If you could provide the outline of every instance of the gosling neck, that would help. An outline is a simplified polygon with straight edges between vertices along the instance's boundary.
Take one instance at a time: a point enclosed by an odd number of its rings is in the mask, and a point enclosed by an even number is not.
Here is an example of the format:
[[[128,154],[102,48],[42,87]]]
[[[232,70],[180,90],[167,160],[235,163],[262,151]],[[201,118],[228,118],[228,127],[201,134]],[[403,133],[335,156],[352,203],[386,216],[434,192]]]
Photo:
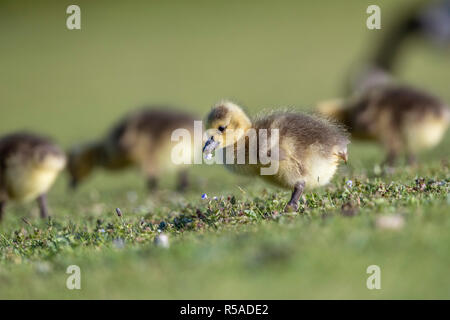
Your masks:
[[[402,47],[403,47],[408,38],[420,29],[420,22],[418,18],[419,14],[418,13],[422,8],[422,4],[419,4],[406,13],[392,29],[382,40],[379,48],[374,57],[374,64],[378,67],[389,72],[394,71],[395,64]]]
[[[101,142],[94,142],[90,144],[89,145],[86,151],[88,155],[88,158],[91,165],[91,167],[106,167],[108,161],[103,143]]]

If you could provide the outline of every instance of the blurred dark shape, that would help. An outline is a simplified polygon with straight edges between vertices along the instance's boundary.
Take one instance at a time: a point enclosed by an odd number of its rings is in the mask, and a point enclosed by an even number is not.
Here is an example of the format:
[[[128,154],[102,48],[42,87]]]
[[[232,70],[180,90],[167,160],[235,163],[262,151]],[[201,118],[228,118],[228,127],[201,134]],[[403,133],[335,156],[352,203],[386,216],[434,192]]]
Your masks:
[[[385,35],[378,49],[375,53],[374,62],[374,66],[383,70],[390,72],[395,72],[395,65],[402,48],[406,41],[415,36],[423,37],[435,44],[441,46],[446,45],[450,45],[450,0],[444,0],[442,1],[416,5],[406,11],[404,15],[399,18],[393,26],[385,31]]]
[[[374,55],[366,66],[352,75],[346,89],[347,94],[357,91],[362,91],[370,87],[390,81],[392,76],[396,71],[396,66],[403,47],[407,41],[415,37],[422,37],[437,47],[443,49],[450,47],[450,0],[437,1],[415,4],[411,7],[406,9],[395,21],[392,26],[383,29],[383,36],[379,44],[374,50]]]
[[[177,111],[164,107],[146,108],[131,113],[118,122],[105,137],[83,145],[74,147],[68,152],[68,169],[70,176],[70,187],[75,187],[89,176],[95,168],[103,168],[112,171],[120,170],[131,167],[138,167],[146,177],[149,189],[156,189],[158,182],[158,178],[164,173],[171,171],[177,171],[179,175],[178,189],[182,192],[188,185],[186,170],[186,166],[174,164],[171,159],[172,144],[171,137],[173,131],[182,128],[188,129],[192,137],[195,117],[185,112]],[[193,152],[192,141],[188,141],[184,147],[191,148],[191,156]]]

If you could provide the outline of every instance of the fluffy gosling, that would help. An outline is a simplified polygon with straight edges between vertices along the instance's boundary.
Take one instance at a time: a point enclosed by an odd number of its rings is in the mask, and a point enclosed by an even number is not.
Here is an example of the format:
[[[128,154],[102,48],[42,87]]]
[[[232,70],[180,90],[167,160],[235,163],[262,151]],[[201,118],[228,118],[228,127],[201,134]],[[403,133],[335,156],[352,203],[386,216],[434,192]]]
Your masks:
[[[337,100],[321,102],[317,106],[318,111],[327,116],[334,118],[346,125],[354,138],[378,141],[387,151],[387,157],[384,163],[390,166],[394,165],[397,158],[400,154],[405,153],[408,164],[412,165],[416,164],[416,153],[422,150],[434,147],[440,142],[449,124],[450,116],[449,108],[436,97],[411,87],[397,85],[389,82],[383,85],[373,86],[347,100]]]
[[[267,144],[271,139],[271,129],[278,129],[278,156],[272,157],[271,161],[276,161],[278,170],[273,174],[260,176],[265,180],[280,187],[293,189],[292,196],[285,209],[287,211],[296,211],[298,207],[298,202],[303,191],[327,184],[335,173],[340,159],[347,160],[347,145],[349,141],[344,130],[328,121],[305,114],[295,112],[283,111],[275,112],[252,121],[239,106],[229,101],[222,101],[214,106],[207,118],[206,125],[208,138],[202,151],[208,155],[215,149],[225,148],[225,153],[231,150],[237,155],[245,149],[245,164],[240,164],[236,161],[232,164],[226,164],[227,168],[235,172],[253,176],[260,175],[260,169],[269,166],[261,161],[261,149],[270,156],[274,149],[275,144]],[[258,148],[258,160],[252,164],[249,160],[250,147],[249,138],[249,129],[255,129]],[[262,128],[267,130],[267,140],[260,143],[262,139],[258,134]]]
[[[158,186],[158,178],[164,173],[171,170],[178,170],[178,190],[182,191],[188,186],[186,167],[181,165],[175,166],[171,160],[171,152],[172,148],[171,135],[174,130],[180,128],[188,129],[192,134],[193,130],[194,119],[192,115],[168,109],[158,108],[146,108],[131,113],[117,123],[104,138],[73,148],[68,152],[69,157],[68,168],[71,179],[70,185],[74,188],[91,174],[94,169],[99,168],[115,171],[134,166],[140,168],[147,180],[148,188],[152,190]],[[185,148],[191,148],[190,144]]]
[[[46,194],[54,182],[59,173],[64,169],[66,162],[66,156],[60,148],[48,139],[34,134],[26,133],[14,133],[0,138],[0,221],[4,212],[4,206],[8,200],[13,200],[21,202],[27,202],[37,199],[40,210],[41,217],[44,218],[48,216],[48,209],[46,201]]]

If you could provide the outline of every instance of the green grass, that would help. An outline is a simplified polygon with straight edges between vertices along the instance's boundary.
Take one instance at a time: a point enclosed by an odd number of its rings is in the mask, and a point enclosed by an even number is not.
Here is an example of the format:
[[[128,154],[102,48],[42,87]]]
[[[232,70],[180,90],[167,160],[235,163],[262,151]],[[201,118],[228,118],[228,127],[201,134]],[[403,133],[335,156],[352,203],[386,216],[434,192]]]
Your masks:
[[[248,178],[235,176],[218,166],[197,166],[191,170],[192,187],[185,195],[174,192],[175,176],[163,180],[161,191],[148,195],[143,179],[133,170],[115,174],[99,171],[75,193],[69,192],[65,173],[60,177],[48,196],[53,218],[40,221],[35,204],[10,204],[0,227],[0,298],[253,298],[450,298],[450,282],[447,274],[450,261],[449,171],[448,160],[450,137],[448,133],[440,147],[420,155],[421,165],[415,169],[399,166],[394,174],[380,174],[374,168],[384,157],[376,145],[352,142],[349,166],[342,166],[331,185],[305,195],[297,214],[281,214],[291,191],[277,189]],[[234,98],[255,113],[264,108],[287,106],[309,109],[315,101],[339,95],[349,68],[362,60],[381,34],[365,28],[365,10],[370,2],[355,0],[341,4],[335,1],[303,3],[294,1],[277,4],[273,2],[208,1],[152,3],[141,1],[131,4],[95,1],[79,1],[82,12],[82,31],[65,30],[65,9],[70,2],[3,1],[0,5],[0,134],[24,128],[52,135],[64,147],[101,135],[123,112],[147,103],[171,103],[201,115],[205,114],[213,103],[224,97]],[[450,61],[446,56],[421,42],[411,42],[403,57],[399,78],[427,89],[450,102]],[[72,264],[81,266],[82,290],[67,290],[65,269]],[[381,215],[400,215],[406,223],[399,231],[377,228],[376,221]],[[383,28],[396,17],[395,9],[408,1],[379,1],[382,10]],[[373,264],[380,265],[382,290],[368,290],[366,268]],[[169,250],[155,246],[153,241],[162,226],[170,241]],[[115,214],[116,206],[122,208],[123,220]],[[201,193],[208,193],[209,200],[201,200]],[[352,179],[352,189],[345,183]]]

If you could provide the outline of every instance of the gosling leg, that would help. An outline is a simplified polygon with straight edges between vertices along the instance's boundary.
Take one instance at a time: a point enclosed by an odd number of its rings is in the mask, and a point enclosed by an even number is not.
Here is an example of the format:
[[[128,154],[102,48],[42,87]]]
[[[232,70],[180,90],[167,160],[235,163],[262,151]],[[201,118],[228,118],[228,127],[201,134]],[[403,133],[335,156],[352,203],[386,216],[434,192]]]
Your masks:
[[[295,184],[293,193],[292,194],[290,201],[288,203],[285,208],[285,212],[290,212],[297,211],[298,207],[298,202],[304,190],[305,186],[305,182],[302,181]]]
[[[388,154],[385,161],[384,160],[383,165],[390,167],[394,167],[398,156],[396,151],[392,150],[391,149],[388,153]]]
[[[181,192],[187,191],[186,190],[189,185],[189,182],[188,175],[186,170],[183,170],[179,172],[178,179],[178,184],[177,189],[180,193]]]
[[[6,202],[4,201],[0,201],[0,221],[1,221],[3,217],[5,204]]]
[[[41,218],[45,218],[48,217],[48,211],[47,198],[46,194],[41,194],[37,199],[38,205],[40,210],[40,214]]]
[[[413,167],[417,166],[418,162],[417,161],[417,157],[412,153],[408,152],[406,155],[406,161],[408,165]]]
[[[158,178],[154,176],[149,176],[147,180],[147,188],[151,191],[153,191],[157,189],[159,183]]]

